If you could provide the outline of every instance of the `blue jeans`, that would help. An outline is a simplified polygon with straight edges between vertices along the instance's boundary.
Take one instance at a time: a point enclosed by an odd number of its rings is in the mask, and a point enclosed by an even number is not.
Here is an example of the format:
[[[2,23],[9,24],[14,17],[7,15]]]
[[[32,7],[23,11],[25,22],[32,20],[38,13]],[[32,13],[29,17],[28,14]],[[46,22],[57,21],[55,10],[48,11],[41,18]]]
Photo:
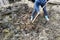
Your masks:
[[[39,11],[39,6],[43,7],[46,3],[47,2],[41,2],[35,1],[34,8],[32,13],[33,19],[35,15],[35,13],[38,13]],[[43,9],[44,13],[44,15],[48,15],[46,9],[46,5]]]

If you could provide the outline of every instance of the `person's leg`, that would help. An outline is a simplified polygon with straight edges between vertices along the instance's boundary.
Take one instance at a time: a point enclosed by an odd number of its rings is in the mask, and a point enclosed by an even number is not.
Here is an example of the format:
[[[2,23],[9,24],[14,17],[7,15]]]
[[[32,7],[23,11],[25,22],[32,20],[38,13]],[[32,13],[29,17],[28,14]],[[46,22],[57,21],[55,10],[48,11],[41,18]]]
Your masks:
[[[36,1],[34,5],[34,9],[31,16],[31,20],[35,19],[34,18],[35,13],[38,13],[39,9],[39,3]]]
[[[31,20],[33,20],[35,15],[36,10],[34,8],[31,16]]]
[[[48,14],[47,15],[46,5],[43,9],[46,20],[49,21]]]
[[[44,14],[44,15],[47,21],[49,21],[48,14],[47,15],[46,5],[45,7],[43,6],[47,3],[44,3],[40,5],[45,8],[43,8]]]
[[[44,13],[45,16],[49,14],[47,14],[46,5],[43,9]]]

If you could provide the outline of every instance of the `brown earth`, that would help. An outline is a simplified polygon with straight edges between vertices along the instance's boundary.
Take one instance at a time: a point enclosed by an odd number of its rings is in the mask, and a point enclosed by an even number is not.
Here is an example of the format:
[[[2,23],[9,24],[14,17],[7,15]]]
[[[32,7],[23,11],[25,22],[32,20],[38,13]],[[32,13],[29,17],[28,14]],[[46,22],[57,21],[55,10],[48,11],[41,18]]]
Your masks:
[[[57,11],[58,10],[57,7],[60,8],[60,6],[59,5],[51,5],[49,4],[47,6],[48,15],[49,15],[50,21],[49,22],[46,22],[46,21],[43,15],[40,15],[37,18],[34,23],[30,23],[30,18],[33,8],[30,8],[27,4],[19,4],[19,6],[15,6],[8,10],[13,10],[13,8],[17,9],[18,11],[11,12],[9,13],[7,11],[1,11],[1,13],[0,13],[0,40],[59,40],[60,39],[60,14],[59,11]],[[7,10],[7,9],[4,9],[4,10]],[[56,7],[54,8],[54,7]],[[49,5],[50,5],[50,6]],[[18,8],[18,9],[17,8]],[[55,8],[56,8],[56,9]]]

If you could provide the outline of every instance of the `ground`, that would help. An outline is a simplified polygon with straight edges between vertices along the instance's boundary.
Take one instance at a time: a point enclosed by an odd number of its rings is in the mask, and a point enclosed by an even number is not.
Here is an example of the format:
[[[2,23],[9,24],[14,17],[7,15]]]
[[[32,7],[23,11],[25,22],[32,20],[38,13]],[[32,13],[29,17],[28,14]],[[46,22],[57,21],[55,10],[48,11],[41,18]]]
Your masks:
[[[34,23],[30,23],[30,18],[33,8],[30,7],[26,4],[20,4],[20,5],[12,7],[13,8],[18,8],[18,10],[13,12],[7,13],[7,11],[1,11],[0,18],[0,40],[60,40],[60,14],[59,10],[60,6],[58,5],[54,5],[48,4],[47,7],[48,5],[47,10],[50,20],[49,22],[46,22],[46,20],[42,14],[40,14],[37,18]],[[13,9],[8,9],[11,10]],[[4,10],[6,10],[5,8]],[[49,7],[49,5],[50,5],[50,6]],[[57,7],[58,7],[58,8],[57,9]],[[58,10],[58,11],[57,12],[57,10]]]

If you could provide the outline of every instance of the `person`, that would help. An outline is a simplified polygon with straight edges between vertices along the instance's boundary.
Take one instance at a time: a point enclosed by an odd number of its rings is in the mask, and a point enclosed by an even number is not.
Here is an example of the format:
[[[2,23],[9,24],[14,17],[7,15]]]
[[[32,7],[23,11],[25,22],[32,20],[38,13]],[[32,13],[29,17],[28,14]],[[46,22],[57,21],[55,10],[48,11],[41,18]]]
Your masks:
[[[39,7],[39,6],[43,7],[47,2],[49,0],[35,0],[34,4],[34,8],[31,16],[31,21],[34,19],[35,13],[40,13],[39,10],[40,12]],[[44,13],[44,15],[47,21],[49,21],[48,15],[46,9],[46,5],[43,9]]]

